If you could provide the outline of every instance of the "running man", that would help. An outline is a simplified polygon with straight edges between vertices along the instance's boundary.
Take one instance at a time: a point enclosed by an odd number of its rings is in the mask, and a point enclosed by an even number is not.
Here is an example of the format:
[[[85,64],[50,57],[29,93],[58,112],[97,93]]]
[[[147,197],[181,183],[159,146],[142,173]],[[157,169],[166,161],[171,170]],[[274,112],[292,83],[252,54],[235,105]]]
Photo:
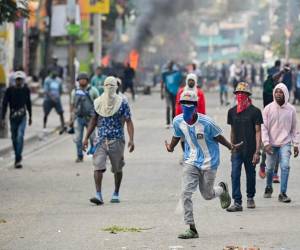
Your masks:
[[[205,115],[196,112],[198,97],[194,91],[184,91],[181,96],[180,100],[183,110],[183,114],[176,116],[173,121],[174,133],[170,144],[165,140],[165,145],[168,152],[172,152],[182,137],[185,139],[184,163],[182,183],[183,182],[182,198],[184,213],[184,221],[189,227],[186,231],[177,237],[183,239],[197,238],[199,237],[195,224],[193,213],[192,195],[198,187],[202,195],[205,200],[210,200],[220,196],[221,206],[224,210],[229,207],[231,203],[231,198],[229,194],[227,184],[221,181],[216,187],[214,185],[217,169],[220,161],[219,142],[230,150],[237,149],[242,143],[234,145],[227,141],[222,135],[222,130],[216,125],[212,119]]]

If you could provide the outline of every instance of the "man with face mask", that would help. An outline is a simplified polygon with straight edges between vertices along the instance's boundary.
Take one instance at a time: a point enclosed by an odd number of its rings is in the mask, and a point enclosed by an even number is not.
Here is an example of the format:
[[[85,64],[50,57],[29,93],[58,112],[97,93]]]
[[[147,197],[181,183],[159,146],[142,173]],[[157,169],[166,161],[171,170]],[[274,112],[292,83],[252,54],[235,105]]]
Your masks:
[[[196,112],[198,98],[195,91],[184,91],[180,97],[180,101],[183,110],[183,114],[176,116],[173,121],[174,133],[170,144],[165,140],[165,145],[168,152],[173,152],[180,139],[184,138],[185,142],[184,161],[182,184],[182,199],[184,211],[184,218],[185,222],[189,227],[186,232],[179,235],[178,238],[184,239],[197,238],[199,237],[195,224],[193,214],[192,194],[199,188],[202,195],[205,200],[210,200],[217,197],[220,197],[221,206],[224,210],[230,206],[231,200],[226,182],[220,182],[218,186],[214,186],[217,169],[220,161],[219,142],[230,150],[238,148],[241,144],[232,144],[225,139],[222,135],[222,131],[215,123],[212,119],[205,115]]]
[[[94,173],[94,177],[96,189],[96,196],[90,199],[91,202],[97,205],[103,205],[102,188],[102,182],[103,174],[106,170],[106,160],[108,156],[112,166],[111,170],[114,175],[115,181],[115,189],[111,201],[113,203],[120,203],[119,192],[123,174],[122,170],[125,164],[124,159],[125,138],[124,135],[124,120],[126,124],[129,137],[128,147],[130,152],[133,152],[134,148],[134,127],[131,118],[131,114],[128,102],[116,93],[118,87],[116,77],[110,76],[104,80],[104,93],[94,101],[95,114],[90,122],[86,136],[83,143],[84,151],[87,147],[89,137],[97,126],[98,131],[96,141],[95,151],[93,157],[93,163],[95,168]]]
[[[281,83],[276,85],[273,92],[274,101],[265,107],[263,111],[263,118],[264,122],[262,128],[262,140],[267,157],[267,178],[264,198],[271,198],[273,192],[272,183],[273,172],[277,159],[279,159],[279,163],[281,170],[280,193],[278,197],[279,202],[289,203],[292,200],[286,195],[290,168],[290,159],[292,147],[294,148],[294,157],[299,156],[299,148],[300,134],[297,125],[297,116],[295,107],[288,103],[289,97],[289,92],[285,84]]]
[[[186,86],[181,87],[178,92],[176,97],[175,112],[176,116],[181,114],[182,112],[182,106],[180,102],[180,98],[183,92],[188,90],[193,91],[197,94],[198,98],[197,105],[197,112],[202,114],[206,114],[205,97],[203,91],[199,88],[197,82],[198,78],[196,74],[192,73],[189,73],[186,78],[185,85]],[[181,141],[181,145],[183,152],[184,150],[184,143],[182,139]],[[180,159],[180,163],[182,166],[183,162],[182,159]]]
[[[26,113],[28,112],[29,116],[28,122],[30,126],[32,123],[32,107],[30,95],[30,91],[25,82],[26,74],[22,71],[15,71],[14,76],[15,84],[7,89],[4,96],[2,108],[1,126],[5,126],[5,118],[8,106],[10,107],[10,121],[11,137],[15,154],[15,168],[22,168],[22,156],[24,137],[25,130],[27,117]]]
[[[231,160],[232,164],[231,178],[232,180],[232,196],[234,200],[234,204],[226,210],[229,212],[237,212],[243,210],[242,203],[242,196],[240,188],[241,172],[242,165],[244,164],[246,174],[247,190],[247,207],[253,209],[255,206],[254,198],[256,190],[256,174],[255,167],[260,159],[261,135],[261,125],[263,122],[261,111],[253,105],[250,98],[251,94],[250,88],[248,84],[243,82],[239,82],[234,92],[235,96],[236,94],[237,105],[230,109],[228,112],[227,124],[231,125],[231,143],[236,143],[240,141],[244,142],[240,149],[232,152]]]

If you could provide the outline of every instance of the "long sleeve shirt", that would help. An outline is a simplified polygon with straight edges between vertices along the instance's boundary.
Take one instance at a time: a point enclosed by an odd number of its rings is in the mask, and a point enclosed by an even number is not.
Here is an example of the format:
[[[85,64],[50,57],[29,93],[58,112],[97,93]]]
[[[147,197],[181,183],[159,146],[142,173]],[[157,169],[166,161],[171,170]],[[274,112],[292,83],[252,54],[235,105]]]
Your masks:
[[[281,146],[286,144],[291,143],[295,146],[299,145],[300,134],[297,126],[296,111],[295,107],[290,104],[291,103],[286,103],[280,107],[274,100],[271,104],[267,105],[263,111],[263,120],[264,122],[262,126],[262,141],[264,145]]]
[[[5,93],[3,101],[2,110],[2,117],[0,118],[4,119],[6,115],[8,105],[10,108],[10,116],[15,112],[16,112],[21,109],[26,107],[27,110],[29,114],[30,119],[32,115],[32,107],[30,95],[30,89],[25,85],[21,87],[19,87],[13,86],[8,88]]]

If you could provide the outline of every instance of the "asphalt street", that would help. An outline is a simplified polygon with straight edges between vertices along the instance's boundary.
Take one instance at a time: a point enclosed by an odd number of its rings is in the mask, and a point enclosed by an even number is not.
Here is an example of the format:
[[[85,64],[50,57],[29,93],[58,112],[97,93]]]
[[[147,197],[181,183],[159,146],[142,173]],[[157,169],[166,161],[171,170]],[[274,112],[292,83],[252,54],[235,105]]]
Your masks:
[[[179,161],[182,153],[179,146],[173,154],[165,152],[164,139],[171,139],[172,131],[165,129],[165,103],[159,97],[159,93],[154,93],[150,96],[139,96],[135,102],[131,104],[135,129],[135,140],[136,150],[130,155],[127,150],[125,155],[126,163],[121,191],[121,204],[113,204],[109,203],[113,188],[113,176],[108,170],[104,177],[103,189],[105,205],[95,206],[89,203],[89,199],[94,195],[93,168],[90,157],[86,157],[84,163],[75,164],[75,146],[70,135],[52,135],[42,141],[28,146],[25,151],[24,168],[20,170],[13,169],[10,155],[4,157],[0,162],[0,250],[7,250],[118,250],[148,250],[183,249],[220,250],[229,245],[249,247],[256,246],[263,250],[295,250],[300,249],[300,194],[299,190],[300,166],[300,159],[292,159],[288,195],[293,199],[291,204],[282,204],[277,201],[279,185],[275,185],[273,199],[263,199],[265,181],[257,177],[256,209],[250,210],[244,207],[244,211],[239,213],[229,213],[221,209],[219,200],[205,201],[198,192],[194,196],[194,213],[200,237],[194,240],[177,240],[177,235],[186,229],[178,204],[181,186],[181,168]],[[218,93],[207,93],[207,112],[222,128],[228,139],[229,127],[226,123],[226,119],[228,107],[219,107]],[[225,148],[221,149],[221,163],[217,175],[217,181],[224,180],[230,184],[230,152]],[[102,230],[114,226],[146,229],[139,232],[123,232],[112,234]],[[243,172],[242,188],[245,202],[245,181]],[[255,100],[254,104],[261,106],[261,100]]]

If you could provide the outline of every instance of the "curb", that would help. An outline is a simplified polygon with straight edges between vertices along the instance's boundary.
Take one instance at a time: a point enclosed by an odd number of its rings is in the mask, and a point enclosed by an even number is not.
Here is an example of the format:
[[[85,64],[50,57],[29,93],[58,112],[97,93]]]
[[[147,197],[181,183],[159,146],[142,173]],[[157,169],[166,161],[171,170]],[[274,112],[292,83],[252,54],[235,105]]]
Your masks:
[[[24,140],[24,147],[27,144],[31,144],[35,142],[40,141],[40,136],[37,134],[33,134],[33,135],[25,139]],[[10,146],[5,147],[2,149],[0,149],[0,156],[3,156],[7,154],[11,151],[13,150],[13,146],[12,145],[8,145]],[[50,131],[45,134],[45,136],[48,136],[53,134],[61,127],[59,126]]]

